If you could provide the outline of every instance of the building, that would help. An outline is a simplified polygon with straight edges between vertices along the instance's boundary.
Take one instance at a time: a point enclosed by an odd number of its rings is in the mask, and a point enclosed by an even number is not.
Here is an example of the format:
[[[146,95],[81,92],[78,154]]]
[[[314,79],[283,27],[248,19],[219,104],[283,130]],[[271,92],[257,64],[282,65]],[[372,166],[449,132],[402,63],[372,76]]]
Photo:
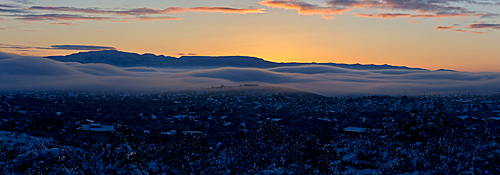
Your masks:
[[[383,130],[379,129],[366,128],[358,127],[347,127],[343,129],[344,132],[349,133],[365,133],[370,131],[371,132],[380,132]]]
[[[81,122],[81,127],[76,128],[79,130],[93,132],[112,132],[116,131],[114,127],[114,125],[102,125],[91,120],[86,120],[85,122]]]
[[[168,135],[172,136],[176,134],[176,130],[171,130],[166,132],[164,131],[159,134],[164,135]]]
[[[181,132],[185,135],[201,135],[204,133],[200,131],[183,131]]]

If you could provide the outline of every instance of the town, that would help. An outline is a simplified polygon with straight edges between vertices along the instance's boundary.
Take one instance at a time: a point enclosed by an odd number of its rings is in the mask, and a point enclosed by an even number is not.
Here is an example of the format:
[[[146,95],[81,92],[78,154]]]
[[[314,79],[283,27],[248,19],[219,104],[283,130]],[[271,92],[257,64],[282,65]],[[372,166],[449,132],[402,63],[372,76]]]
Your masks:
[[[500,98],[499,94],[485,96],[465,94],[420,96],[387,96],[327,97],[316,94],[284,88],[249,85],[249,87],[234,87],[226,86],[190,91],[153,94],[71,92],[5,93],[0,95],[0,130],[30,137],[47,139],[42,142],[31,143],[29,147],[15,141],[1,143],[0,163],[0,171],[20,173],[35,172],[64,172],[68,174],[96,174],[105,173],[128,174],[133,173],[140,174],[306,174],[314,173],[325,174],[397,174],[412,173],[433,174],[437,173],[450,174],[468,173],[475,174],[499,174],[500,170],[495,164],[500,159]],[[58,156],[41,156],[41,150],[57,149]],[[51,168],[41,169],[49,163]]]

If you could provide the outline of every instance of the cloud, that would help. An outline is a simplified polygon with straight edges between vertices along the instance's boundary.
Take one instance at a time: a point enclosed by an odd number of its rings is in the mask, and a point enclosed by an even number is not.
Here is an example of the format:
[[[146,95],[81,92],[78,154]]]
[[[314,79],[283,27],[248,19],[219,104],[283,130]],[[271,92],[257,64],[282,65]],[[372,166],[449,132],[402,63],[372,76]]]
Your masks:
[[[7,59],[12,58],[17,56],[10,54],[4,52],[0,52],[0,60],[3,59]]]
[[[401,13],[379,13],[375,16],[377,17],[387,19],[392,19],[402,17],[412,17],[412,15],[411,14]]]
[[[42,30],[23,30],[21,31],[32,32],[45,32]]]
[[[290,9],[297,10],[300,15],[318,15],[322,16],[322,18],[328,19],[333,18],[330,15],[340,14],[349,10],[348,8],[338,7],[330,7],[315,5],[300,1],[282,0],[267,0],[259,2],[259,4],[264,5],[268,7],[277,8]]]
[[[419,0],[330,0],[326,2],[326,5],[320,5],[308,3],[300,0],[264,0],[258,3],[268,7],[298,10],[297,11],[302,15],[319,15],[323,18],[328,19],[333,19],[332,15],[350,11],[356,8],[360,8],[364,11],[374,11],[378,13],[351,13],[358,17],[373,18],[390,19],[403,18],[411,19],[422,18],[433,18],[437,20],[442,18],[463,17],[469,17],[490,18],[500,16],[499,14],[495,13],[472,10],[469,4],[485,6],[498,6],[500,2],[492,1],[487,1],[469,0],[465,1],[461,0],[433,0],[429,1]],[[478,25],[471,24],[469,28],[480,29],[500,29],[496,24]],[[484,32],[472,31],[461,29],[456,29],[451,31],[474,33],[477,34],[485,34]],[[423,23],[420,21],[414,21],[410,20],[409,23]]]
[[[72,23],[62,22],[58,22],[60,23],[51,23],[51,24],[56,25],[60,25],[73,26],[77,24]]]
[[[12,5],[0,4],[0,7],[7,8],[16,8],[17,6]]]
[[[465,13],[437,13],[435,14],[427,14],[415,15],[411,15],[411,18],[434,18],[438,19],[440,18],[457,17],[464,17],[473,16],[473,14]]]
[[[218,69],[201,70],[197,71],[189,72],[189,75],[196,77],[205,77],[210,78],[223,79],[228,80],[234,82],[255,82],[276,83],[303,82],[303,83],[312,81],[309,79],[299,78],[285,75],[281,73],[255,68],[216,68]]]
[[[475,24],[471,24],[467,26],[467,28],[476,29],[489,29],[500,30],[500,24],[489,24],[481,23],[477,23]]]
[[[242,9],[235,8],[221,7],[195,7],[191,8],[182,8],[183,10],[179,12],[197,11],[204,12],[214,12],[229,13],[238,14],[257,13],[265,13],[264,11],[265,9],[260,8]]]
[[[95,51],[104,50],[117,50],[117,48],[113,47],[106,46],[102,46],[84,45],[53,45],[49,48],[46,49],[50,49],[65,50],[91,50]]]
[[[64,76],[75,75],[79,74],[79,72],[68,67],[58,62],[42,58],[34,57],[19,57],[13,58],[11,57],[6,59],[0,59],[0,75],[8,76],[9,75],[17,75],[48,76]]]
[[[368,14],[358,13],[354,15],[360,17],[372,18],[376,16],[375,14]]]
[[[63,63],[47,59],[36,57],[21,57],[17,56],[13,57],[10,54],[0,53],[0,85],[0,91],[17,91],[72,90],[105,91],[116,91],[114,90],[127,91],[157,92],[173,90],[198,89],[207,85],[219,84],[229,84],[232,82],[226,80],[205,78],[200,78],[188,76],[184,74],[157,73],[152,75],[132,72],[113,66],[104,64]]]
[[[128,20],[132,20],[145,21],[149,21],[166,20],[176,20],[181,19],[183,18],[178,18],[166,16],[155,17],[139,16],[141,17],[127,18],[124,19]]]
[[[33,4],[33,2],[29,0],[11,0],[17,3],[26,4]]]
[[[359,14],[355,14],[355,16],[371,18],[373,18],[392,19],[401,17],[405,17],[410,19],[419,18],[436,18],[436,19],[440,18],[451,17],[460,17],[473,16],[469,14],[454,13],[450,13],[444,14],[445,13],[433,14],[424,14],[414,15],[407,13],[385,13],[369,14],[357,13]]]
[[[457,26],[438,26],[437,25],[436,30],[451,30],[457,32],[462,32],[476,34],[487,34],[483,32],[473,31],[466,30],[460,29],[456,29],[455,27]]]
[[[320,65],[281,67],[267,69],[224,67],[226,68],[194,70],[189,69],[163,72],[160,68],[143,67],[137,67],[121,68],[105,64],[85,64],[70,62],[60,62],[48,59],[36,57],[23,57],[0,52],[0,91],[24,91],[69,90],[108,91],[125,91],[160,92],[176,90],[197,89],[221,85],[236,86],[240,84],[253,83],[264,85],[285,87],[303,90],[326,95],[367,95],[378,94],[401,95],[436,94],[443,94],[461,91],[471,91],[486,94],[495,92],[500,86],[500,73],[480,73],[402,69],[379,69],[363,70]]]
[[[145,73],[150,72],[160,72],[156,69],[151,67],[131,67],[127,68],[122,68],[127,71],[137,72],[141,72]]]
[[[287,73],[292,73],[311,74],[315,74],[334,73],[347,73],[351,74],[355,73],[357,74],[361,72],[351,70],[351,69],[342,68],[330,66],[289,66],[287,67],[280,67],[268,69],[269,71]]]
[[[454,28],[454,26],[438,26],[437,25],[436,30],[450,30]]]
[[[6,9],[0,8],[0,13],[26,13],[26,11],[15,9]]]
[[[27,9],[25,10],[44,10],[53,11],[72,12],[86,13],[95,14],[109,14],[116,13],[118,12],[102,10],[97,8],[84,8],[68,7],[64,7],[46,6],[34,6]]]
[[[500,14],[491,13],[488,13],[484,14],[476,14],[474,15],[482,18],[489,18],[496,17],[500,16]],[[500,1],[499,4],[497,5],[500,5]]]
[[[87,8],[65,7],[43,6],[33,6],[27,10],[48,10],[52,11],[75,12],[83,13],[100,14],[104,14],[127,15],[146,15],[159,14],[178,13],[191,12],[195,11],[202,12],[212,12],[229,13],[236,14],[259,13],[265,13],[264,10],[266,9],[258,8],[241,8],[219,7],[193,7],[189,8],[175,7],[170,7],[165,9],[145,8],[133,8],[133,9],[118,11],[120,10],[106,10],[98,8]]]
[[[0,42],[0,48],[4,48],[15,49],[35,49],[34,47],[28,46],[15,45],[7,44],[1,44]]]
[[[477,34],[487,34],[483,32],[471,31],[459,29],[454,29],[451,31],[459,32],[463,32]]]
[[[82,50],[86,51],[90,50],[91,51],[110,50],[117,50],[117,48],[108,46],[104,46],[84,45],[53,45],[49,47],[44,47],[24,46],[20,45],[2,44],[0,42],[0,48],[16,49],[29,50],[29,51],[36,50]]]
[[[181,7],[169,7],[165,9],[148,8],[144,7],[140,8],[135,8],[123,10],[96,8],[84,8],[60,6],[61,7],[51,6],[33,6],[28,8],[12,10],[4,10],[10,12],[28,12],[36,14],[24,15],[20,15],[16,14],[11,16],[18,20],[33,21],[49,20],[62,21],[85,20],[105,20],[113,22],[122,22],[145,21],[170,20],[177,20],[182,18],[171,17],[167,16],[156,16],[158,15],[175,13],[196,12],[212,12],[236,14],[261,13],[265,13],[264,8],[241,8],[219,7],[191,7],[187,8]],[[54,14],[40,14],[44,11],[49,11]],[[91,16],[83,16],[82,14],[93,15]],[[62,24],[60,23],[51,23],[54,24]],[[155,16],[147,16],[149,15],[157,15]],[[5,9],[0,9],[0,12]]]
[[[178,56],[194,56],[199,54],[193,53],[174,53],[171,55]]]
[[[366,8],[386,9],[390,10],[394,10],[413,11],[421,13],[440,12],[467,12],[467,9],[457,6],[452,6],[449,4],[455,0],[439,0],[429,1],[407,0],[383,0],[379,1],[371,0],[332,0],[326,3],[329,5],[339,7],[347,7],[351,8],[354,7],[367,9]]]
[[[105,17],[91,17],[78,15],[62,14],[44,14],[42,15],[23,15],[19,16],[16,18],[17,20],[34,21],[48,20],[63,21],[83,20],[107,20],[111,18]]]

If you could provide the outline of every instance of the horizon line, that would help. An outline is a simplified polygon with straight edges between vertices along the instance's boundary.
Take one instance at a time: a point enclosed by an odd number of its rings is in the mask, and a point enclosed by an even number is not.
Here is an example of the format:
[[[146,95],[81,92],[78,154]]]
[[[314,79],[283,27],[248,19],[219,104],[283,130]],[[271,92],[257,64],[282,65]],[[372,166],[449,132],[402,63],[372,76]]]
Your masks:
[[[142,56],[145,55],[153,55],[158,57],[160,56],[167,57],[171,57],[179,59],[183,57],[251,57],[263,60],[268,62],[275,63],[280,63],[284,64],[288,63],[309,64],[331,64],[350,65],[373,66],[388,66],[401,67],[413,69],[419,69],[431,71],[450,71],[465,72],[462,71],[446,68],[431,69],[419,67],[413,67],[406,65],[402,65],[386,63],[382,64],[366,63],[356,63],[334,62],[279,62],[268,59],[262,57],[251,55],[201,55],[197,54],[193,55],[177,55],[177,57],[173,54],[171,55],[151,53],[149,52],[142,52],[127,51],[116,49],[108,49],[104,50],[92,50],[75,52],[64,55],[60,55],[38,56],[43,58],[50,57],[63,56],[61,57],[82,53],[112,51],[135,54]],[[30,55],[25,55],[28,56]],[[471,72],[474,73],[476,72]]]

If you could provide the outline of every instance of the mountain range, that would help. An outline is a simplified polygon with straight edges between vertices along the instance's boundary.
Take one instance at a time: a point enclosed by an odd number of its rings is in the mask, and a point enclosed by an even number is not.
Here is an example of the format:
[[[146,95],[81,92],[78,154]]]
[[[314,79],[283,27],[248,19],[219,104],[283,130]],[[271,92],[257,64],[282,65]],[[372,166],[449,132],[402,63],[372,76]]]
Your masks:
[[[147,67],[170,68],[193,68],[197,69],[225,67],[243,67],[247,68],[251,67],[258,68],[270,68],[288,66],[319,65],[333,66],[337,67],[362,70],[387,69],[423,70],[426,69],[416,68],[411,68],[403,66],[381,65],[375,65],[371,64],[367,65],[357,64],[329,63],[295,63],[297,62],[281,63],[268,61],[260,58],[247,56],[182,56],[179,58],[169,56],[149,54],[141,54],[125,52],[113,50],[106,50],[104,51],[93,51],[76,53],[64,56],[49,56],[45,58],[63,62],[96,63],[103,63],[113,65],[120,67]]]

